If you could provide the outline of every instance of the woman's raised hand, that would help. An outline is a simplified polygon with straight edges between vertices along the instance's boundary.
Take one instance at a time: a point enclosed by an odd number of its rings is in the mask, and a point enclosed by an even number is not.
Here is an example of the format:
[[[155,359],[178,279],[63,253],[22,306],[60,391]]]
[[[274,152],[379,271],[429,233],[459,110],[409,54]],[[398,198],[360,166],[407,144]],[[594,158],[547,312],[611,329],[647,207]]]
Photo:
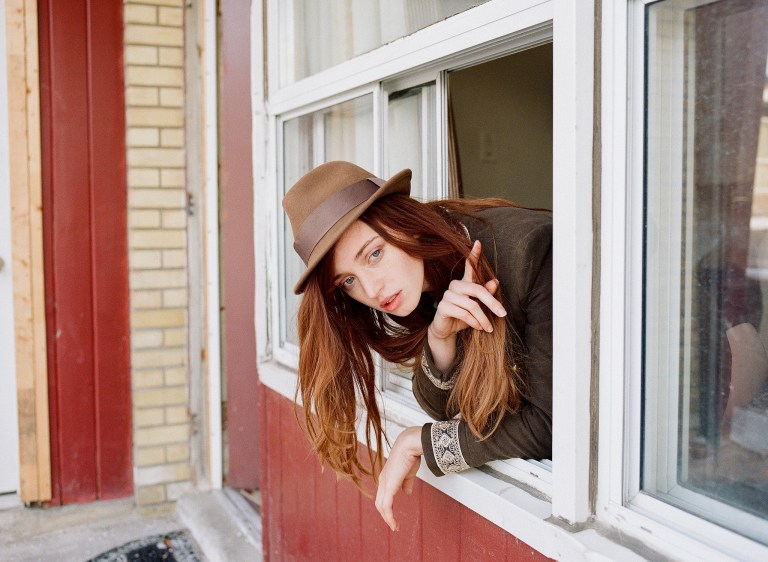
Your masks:
[[[492,280],[482,285],[475,282],[475,268],[482,250],[480,241],[475,241],[469,256],[465,262],[465,271],[462,278],[452,281],[437,307],[436,314],[429,328],[429,335],[439,340],[445,340],[452,337],[458,332],[468,327],[478,330],[493,331],[492,323],[483,311],[479,302],[484,304],[494,313],[499,316],[505,316],[506,312],[501,303],[492,295],[498,287],[498,280]]]

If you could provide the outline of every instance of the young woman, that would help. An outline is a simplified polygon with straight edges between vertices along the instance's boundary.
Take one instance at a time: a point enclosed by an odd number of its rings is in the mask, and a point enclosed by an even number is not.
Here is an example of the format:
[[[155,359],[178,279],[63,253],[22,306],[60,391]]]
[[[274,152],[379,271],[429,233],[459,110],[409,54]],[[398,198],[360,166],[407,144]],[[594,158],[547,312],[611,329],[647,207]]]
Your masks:
[[[491,460],[515,457],[543,459],[551,456],[552,345],[551,318],[551,214],[517,207],[503,200],[450,200],[422,203],[409,196],[411,171],[406,169],[385,181],[348,162],[328,162],[309,172],[287,192],[282,204],[292,224],[296,251],[308,267],[295,285],[295,294],[304,294],[298,313],[299,343],[299,388],[304,406],[306,430],[319,456],[341,475],[352,478],[359,486],[361,474],[372,474],[378,483],[376,507],[392,530],[398,529],[392,510],[393,498],[400,489],[410,493],[422,457],[437,476],[481,465]],[[372,350],[393,363],[413,365],[413,391],[418,402],[436,422],[403,430],[392,446],[386,463],[382,456],[382,420],[377,401]],[[358,400],[366,407],[367,464],[358,455],[356,424]]]

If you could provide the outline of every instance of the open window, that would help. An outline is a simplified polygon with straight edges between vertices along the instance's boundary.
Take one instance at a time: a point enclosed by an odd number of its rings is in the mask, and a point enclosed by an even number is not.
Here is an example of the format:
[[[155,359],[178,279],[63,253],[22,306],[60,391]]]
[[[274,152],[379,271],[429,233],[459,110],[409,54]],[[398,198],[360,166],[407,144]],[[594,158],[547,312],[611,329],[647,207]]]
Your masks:
[[[448,197],[504,197],[531,208],[552,208],[552,41],[546,34],[521,43],[504,45],[463,58],[453,58],[428,68],[417,68],[393,79],[380,81],[305,109],[297,108],[278,117],[278,167],[282,195],[304,174],[321,163],[336,159],[349,160],[386,178],[406,167],[412,169],[412,196],[424,200]],[[290,224],[280,212],[279,269],[279,313],[274,320],[279,336],[274,356],[292,368],[297,364],[296,318],[300,297],[293,295],[293,283],[304,267],[293,250]],[[427,420],[412,395],[410,370],[381,362],[380,370],[385,412],[396,402],[413,424]],[[491,463],[493,469],[537,485],[551,480],[549,465],[515,459]]]
[[[466,64],[440,69],[431,74],[419,73],[383,84],[386,109],[384,146],[385,177],[409,166],[413,171],[412,195],[423,200],[447,197],[502,197],[531,208],[552,208],[552,44],[544,43],[506,54],[490,54]],[[382,364],[383,389],[395,399],[415,409],[420,409],[412,395],[411,370],[390,364]],[[515,459],[488,463],[492,469],[522,479],[532,476],[537,484],[550,479],[549,462],[539,463]]]

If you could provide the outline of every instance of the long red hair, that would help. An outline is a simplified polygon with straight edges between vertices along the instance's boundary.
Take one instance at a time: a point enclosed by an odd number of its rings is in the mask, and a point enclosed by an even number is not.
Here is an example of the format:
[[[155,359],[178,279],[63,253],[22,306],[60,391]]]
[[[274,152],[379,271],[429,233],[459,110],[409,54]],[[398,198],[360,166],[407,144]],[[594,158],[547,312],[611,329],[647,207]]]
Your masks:
[[[465,200],[448,200],[423,203],[404,195],[392,195],[375,202],[360,218],[386,241],[423,261],[426,281],[431,290],[424,294],[418,308],[407,317],[395,318],[361,304],[333,285],[333,252],[329,252],[310,276],[298,311],[299,363],[299,388],[304,406],[305,428],[321,460],[328,463],[338,474],[349,477],[360,486],[360,475],[377,475],[383,463],[382,453],[383,425],[376,398],[374,351],[390,362],[418,367],[434,312],[434,303],[439,301],[451,281],[464,275],[464,261],[471,251],[471,244],[458,218],[463,215],[472,215],[485,208],[515,205],[503,199]],[[514,359],[520,352],[516,338],[508,338],[506,321],[480,304],[493,325],[492,333],[471,329],[460,331],[458,344],[462,354],[459,373],[449,399],[445,419],[451,419],[457,412],[478,438],[487,438],[496,430],[504,413],[518,410],[522,390],[522,380]],[[366,409],[364,434],[369,453],[368,463],[363,463],[358,455],[357,424],[357,406],[358,396]],[[482,255],[475,269],[475,282],[484,283],[497,277],[486,258]],[[501,293],[498,287],[495,296],[501,301]],[[375,439],[375,453],[370,435]]]

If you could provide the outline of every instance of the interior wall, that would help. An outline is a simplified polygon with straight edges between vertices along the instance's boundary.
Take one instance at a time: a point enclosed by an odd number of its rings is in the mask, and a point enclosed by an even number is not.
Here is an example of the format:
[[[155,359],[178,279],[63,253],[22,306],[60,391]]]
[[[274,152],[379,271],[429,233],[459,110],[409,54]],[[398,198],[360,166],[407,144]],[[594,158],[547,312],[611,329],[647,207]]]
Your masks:
[[[504,197],[529,207],[552,209],[552,44],[550,43],[467,68],[451,72],[449,76],[449,89],[454,116],[461,170],[463,193],[465,197]]]

